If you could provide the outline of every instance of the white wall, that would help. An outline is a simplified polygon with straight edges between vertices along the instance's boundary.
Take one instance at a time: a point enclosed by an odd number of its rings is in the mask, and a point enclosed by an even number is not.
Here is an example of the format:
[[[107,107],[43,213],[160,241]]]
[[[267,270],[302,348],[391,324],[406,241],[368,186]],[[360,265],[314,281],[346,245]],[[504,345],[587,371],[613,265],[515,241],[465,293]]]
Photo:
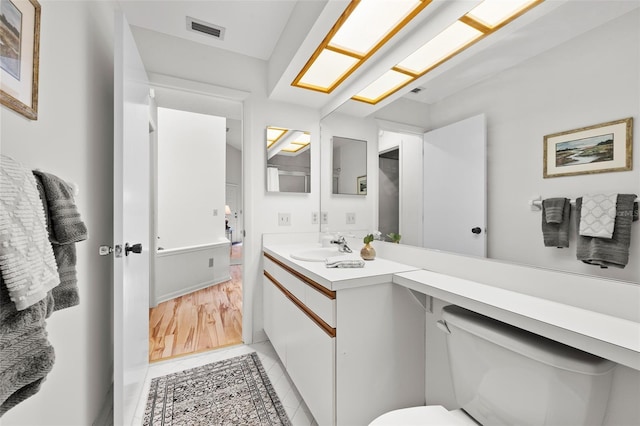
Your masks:
[[[7,412],[2,418],[1,425],[90,425],[97,417],[112,382],[112,300],[111,281],[112,259],[98,256],[98,246],[112,242],[113,120],[113,2],[88,2],[40,0],[42,7],[38,121],[30,121],[4,107],[0,108],[2,152],[32,168],[39,168],[78,184],[80,191],[75,201],[88,228],[89,239],[77,244],[77,265],[80,305],[53,313],[47,321],[47,330],[56,355],[55,364],[39,392]]]
[[[226,133],[226,118],[164,108],[158,108],[158,246],[168,249],[206,244],[225,239],[224,213],[225,197]]]
[[[628,117],[634,117],[634,140],[640,139],[640,11],[636,10],[485,81],[430,106],[424,113],[423,120],[401,121],[434,129],[483,112],[487,118],[488,196],[488,256],[492,258],[638,282],[640,278],[640,263],[637,258],[640,247],[640,225],[632,225],[632,244],[630,262],[625,269],[602,269],[576,261],[574,234],[567,249],[545,248],[542,242],[540,213],[530,211],[528,200],[539,195],[545,198],[561,196],[575,198],[584,194],[600,192],[640,193],[640,156],[634,155],[633,171],[542,179],[543,139],[545,135]],[[403,117],[398,111],[388,108],[376,115],[391,120]],[[400,112],[406,112],[411,101],[402,101]]]
[[[242,167],[242,152],[236,148],[228,145],[226,147],[226,183],[241,185]]]

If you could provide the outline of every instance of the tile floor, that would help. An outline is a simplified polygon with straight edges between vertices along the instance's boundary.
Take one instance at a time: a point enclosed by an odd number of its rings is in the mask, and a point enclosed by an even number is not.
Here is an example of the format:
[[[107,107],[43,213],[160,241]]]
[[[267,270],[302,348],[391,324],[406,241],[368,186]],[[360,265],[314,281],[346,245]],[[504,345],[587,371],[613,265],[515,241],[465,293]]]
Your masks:
[[[294,426],[317,426],[316,422],[283,367],[271,344],[268,341],[249,345],[240,345],[223,348],[213,351],[150,364],[141,399],[138,403],[134,420],[134,425],[141,425],[151,381],[153,378],[237,356],[255,351],[258,355],[277,394],[285,408],[290,420]]]

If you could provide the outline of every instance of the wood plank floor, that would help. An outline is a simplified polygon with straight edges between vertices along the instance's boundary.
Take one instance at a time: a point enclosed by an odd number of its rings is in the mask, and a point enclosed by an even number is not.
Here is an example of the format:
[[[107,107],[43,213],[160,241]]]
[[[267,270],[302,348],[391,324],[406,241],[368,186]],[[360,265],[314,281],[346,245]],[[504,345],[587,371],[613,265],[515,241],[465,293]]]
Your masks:
[[[230,266],[231,280],[161,303],[149,310],[149,361],[153,362],[209,350],[242,342],[242,264]],[[233,245],[231,255],[232,259],[241,259],[241,245]]]

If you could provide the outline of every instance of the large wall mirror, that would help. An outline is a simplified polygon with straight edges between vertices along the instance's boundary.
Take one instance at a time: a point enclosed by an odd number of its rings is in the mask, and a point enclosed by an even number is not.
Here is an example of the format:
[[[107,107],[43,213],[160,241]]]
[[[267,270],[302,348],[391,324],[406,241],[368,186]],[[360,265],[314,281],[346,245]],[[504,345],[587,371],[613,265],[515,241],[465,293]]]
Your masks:
[[[333,194],[361,195],[367,195],[367,142],[364,140],[351,139],[337,136],[332,137],[332,144],[331,148],[332,158],[331,177]]]
[[[311,159],[310,155],[311,141],[310,132],[274,126],[268,126],[266,130],[266,180],[268,192],[311,193]]]
[[[379,149],[379,143],[391,132],[399,136],[397,156],[400,186],[421,182],[424,133],[482,114],[486,116],[487,217],[486,221],[487,257],[495,260],[640,283],[640,221],[632,224],[629,263],[623,268],[602,269],[576,260],[577,232],[572,224],[569,248],[544,247],[541,225],[541,213],[532,209],[529,203],[534,198],[566,197],[572,199],[588,194],[614,192],[640,195],[640,156],[634,155],[633,170],[550,178],[543,178],[543,138],[547,135],[629,117],[634,117],[633,139],[636,145],[640,144],[640,56],[628,53],[640,51],[640,9],[637,4],[617,2],[615,9],[605,2],[565,2],[530,26],[515,30],[481,54],[473,55],[420,83],[420,89],[366,112],[369,107],[351,99],[323,118],[321,125],[322,149],[329,148],[328,138],[348,133],[350,138],[368,139],[369,152],[368,193],[370,215],[359,213],[352,229],[374,230],[379,228],[379,203],[392,202],[379,194],[379,177],[383,173],[371,164],[378,164],[378,152],[384,154],[390,147]],[[420,246],[423,225],[421,191],[415,184],[412,192],[400,190],[399,204],[401,243]],[[337,200],[324,177],[321,192],[321,210],[350,210],[354,199]],[[458,202],[458,210],[464,210],[471,201],[451,189],[449,197]],[[337,224],[331,225],[331,231],[347,229],[340,211]],[[322,155],[321,171],[330,171],[328,155]],[[509,65],[487,73],[488,68],[501,62]],[[537,45],[534,53],[527,50],[533,46],[531,37],[547,46]],[[544,32],[546,28],[566,28],[563,32]],[[337,120],[350,126],[336,129]],[[471,79],[475,74],[484,72],[483,78]],[[443,180],[438,183],[445,189],[449,183]],[[344,206],[336,206],[342,200]]]

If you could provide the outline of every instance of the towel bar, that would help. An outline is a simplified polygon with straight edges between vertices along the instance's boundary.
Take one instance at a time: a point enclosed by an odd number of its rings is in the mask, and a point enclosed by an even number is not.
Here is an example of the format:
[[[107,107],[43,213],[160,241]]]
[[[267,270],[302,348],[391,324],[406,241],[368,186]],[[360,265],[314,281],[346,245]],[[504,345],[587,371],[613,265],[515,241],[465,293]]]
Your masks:
[[[532,211],[540,211],[542,208],[542,198],[543,197],[539,196],[537,198],[529,200],[529,204],[531,208]],[[570,199],[570,203],[573,207],[575,204],[575,199]],[[638,202],[639,200],[640,199],[636,198],[635,202]]]

